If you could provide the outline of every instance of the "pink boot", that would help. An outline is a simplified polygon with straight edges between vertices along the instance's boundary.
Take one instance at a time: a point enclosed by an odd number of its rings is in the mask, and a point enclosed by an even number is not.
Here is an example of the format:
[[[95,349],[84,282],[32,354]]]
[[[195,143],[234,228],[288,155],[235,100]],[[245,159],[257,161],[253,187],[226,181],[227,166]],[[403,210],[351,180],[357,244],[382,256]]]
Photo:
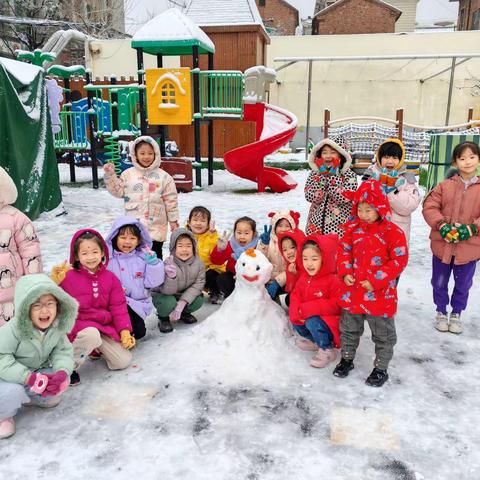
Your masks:
[[[13,418],[8,418],[1,421],[0,422],[0,439],[7,438],[15,434],[15,424]]]
[[[329,349],[324,349],[320,348],[317,353],[312,359],[310,363],[311,366],[317,368],[324,368],[330,363],[334,361],[336,357],[336,352],[333,348]]]
[[[313,342],[309,340],[304,338],[299,338],[301,339],[296,339],[295,343],[298,348],[305,351],[318,351],[318,346]]]

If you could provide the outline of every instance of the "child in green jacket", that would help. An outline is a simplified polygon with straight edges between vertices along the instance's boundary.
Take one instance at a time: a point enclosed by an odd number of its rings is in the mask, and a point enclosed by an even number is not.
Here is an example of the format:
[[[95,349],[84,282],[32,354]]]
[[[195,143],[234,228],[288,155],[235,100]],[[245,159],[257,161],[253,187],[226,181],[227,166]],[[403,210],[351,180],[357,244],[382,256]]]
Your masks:
[[[68,387],[74,364],[72,347],[66,335],[73,328],[78,308],[77,302],[60,288],[45,274],[32,274],[21,277],[16,284],[15,295],[15,317],[0,328],[0,438],[8,438],[16,432],[13,418],[22,404],[31,404],[46,408],[55,407],[60,401],[60,394]]]

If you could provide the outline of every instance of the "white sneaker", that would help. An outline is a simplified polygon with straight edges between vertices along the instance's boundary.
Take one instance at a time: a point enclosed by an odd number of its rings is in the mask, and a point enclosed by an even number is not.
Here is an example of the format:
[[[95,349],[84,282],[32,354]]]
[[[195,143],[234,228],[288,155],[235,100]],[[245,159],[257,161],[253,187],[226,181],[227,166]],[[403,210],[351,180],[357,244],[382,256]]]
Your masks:
[[[1,420],[0,423],[0,439],[2,439],[10,437],[15,434],[15,424],[13,418],[6,418],[8,419]]]
[[[445,332],[449,331],[448,319],[447,315],[440,312],[436,312],[436,316],[435,318],[434,325],[437,330],[441,332]]]
[[[463,328],[462,323],[460,318],[460,314],[453,314],[453,312],[450,316],[450,321],[448,331],[455,334],[460,334],[463,332]]]

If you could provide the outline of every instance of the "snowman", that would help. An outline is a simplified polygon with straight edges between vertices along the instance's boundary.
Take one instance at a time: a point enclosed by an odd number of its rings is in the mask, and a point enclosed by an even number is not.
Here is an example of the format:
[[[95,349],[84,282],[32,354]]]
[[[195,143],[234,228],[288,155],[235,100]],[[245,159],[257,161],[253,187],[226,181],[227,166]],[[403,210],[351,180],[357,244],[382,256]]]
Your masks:
[[[272,266],[268,260],[259,250],[249,249],[240,256],[236,263],[236,284],[233,292],[216,311],[195,327],[182,330],[181,335],[172,346],[176,350],[189,351],[191,354],[185,356],[181,366],[203,380],[207,377],[225,383],[263,383],[274,380],[281,381],[288,368],[299,368],[293,365],[298,356],[298,350],[294,348],[288,319],[283,309],[271,299],[265,288],[265,284],[270,278]]]

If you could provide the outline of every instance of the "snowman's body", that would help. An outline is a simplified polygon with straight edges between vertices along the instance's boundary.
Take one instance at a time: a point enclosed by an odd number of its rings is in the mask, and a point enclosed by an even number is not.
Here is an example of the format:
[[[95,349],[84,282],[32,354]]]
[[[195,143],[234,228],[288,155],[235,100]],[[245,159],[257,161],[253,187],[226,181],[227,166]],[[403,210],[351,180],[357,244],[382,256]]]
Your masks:
[[[190,331],[191,334],[178,339],[177,348],[189,348],[196,367],[200,368],[202,373],[227,381],[251,381],[267,379],[282,373],[283,365],[297,356],[291,344],[291,333],[288,319],[283,309],[270,298],[264,285],[270,278],[272,266],[265,256],[260,251],[252,249],[242,254],[236,262],[236,285],[234,291],[224,302],[219,309]]]

